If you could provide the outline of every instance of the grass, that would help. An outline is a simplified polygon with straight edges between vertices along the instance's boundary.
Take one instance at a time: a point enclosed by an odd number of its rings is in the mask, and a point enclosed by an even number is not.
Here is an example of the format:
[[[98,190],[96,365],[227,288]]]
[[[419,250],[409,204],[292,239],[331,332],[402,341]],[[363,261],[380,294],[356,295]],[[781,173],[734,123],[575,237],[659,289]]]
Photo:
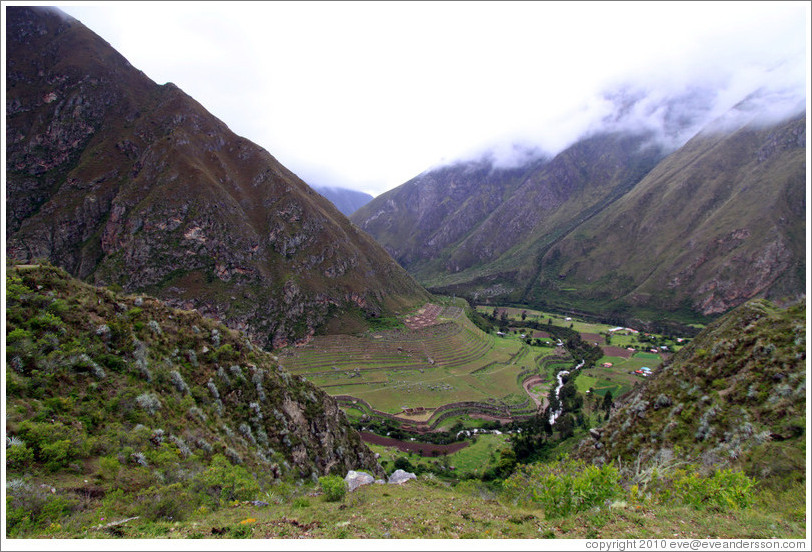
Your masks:
[[[759,493],[752,508],[726,512],[699,510],[678,504],[618,503],[613,507],[601,506],[563,518],[547,520],[542,509],[514,505],[497,491],[474,482],[451,487],[436,479],[422,476],[417,480],[401,485],[367,485],[347,494],[341,502],[330,502],[314,487],[306,489],[299,499],[259,506],[239,502],[213,512],[198,511],[184,522],[150,522],[141,518],[107,528],[98,527],[125,518],[111,517],[101,521],[97,512],[89,512],[68,523],[57,523],[43,531],[40,536],[56,538],[113,538],[218,539],[223,538],[400,539],[409,538],[468,539],[506,538],[510,539],[679,538],[697,539],[716,538],[803,538],[805,531],[804,517],[792,513],[803,500],[803,487],[794,488],[789,492],[790,505],[778,504],[771,495]]]

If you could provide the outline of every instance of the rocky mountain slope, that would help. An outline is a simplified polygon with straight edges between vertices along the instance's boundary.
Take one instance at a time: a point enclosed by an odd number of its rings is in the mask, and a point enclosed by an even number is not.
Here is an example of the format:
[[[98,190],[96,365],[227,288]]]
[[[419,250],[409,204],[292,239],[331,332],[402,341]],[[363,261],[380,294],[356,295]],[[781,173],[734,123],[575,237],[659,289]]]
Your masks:
[[[313,189],[325,197],[335,205],[337,209],[345,215],[349,216],[364,205],[373,199],[372,195],[360,191],[337,187],[312,185]]]
[[[246,337],[193,311],[173,310],[151,296],[119,294],[80,282],[54,266],[10,265],[7,272],[6,435],[34,453],[30,463],[11,464],[11,471],[23,473],[43,465],[50,470],[92,470],[101,455],[116,457],[123,466],[158,468],[161,445],[168,446],[171,460],[187,459],[185,475],[173,474],[182,479],[192,477],[219,453],[231,463],[262,474],[264,479],[299,478],[364,468],[381,473],[376,459],[349,424],[335,401],[315,386],[282,370],[272,355],[252,345]],[[69,448],[58,455],[53,448],[58,441],[69,441]]]
[[[196,310],[246,332],[260,345],[275,348],[307,337],[326,324],[378,315],[426,301],[427,293],[365,233],[359,231],[328,201],[314,191],[260,147],[236,135],[172,83],[156,85],[86,27],[56,10],[9,6],[7,13],[7,252],[20,260],[46,258],[84,280],[129,291],[146,291],[176,306]]]
[[[806,337],[805,302],[782,310],[764,299],[745,303],[705,328],[698,336],[651,377],[617,403],[608,422],[601,428],[591,430],[592,437],[581,443],[575,455],[599,463],[617,459],[629,466],[640,461],[644,468],[676,457],[719,468],[731,465],[742,468],[758,479],[803,480],[805,469],[806,432]]]
[[[501,301],[649,318],[657,312],[684,319],[716,315],[756,296],[791,299],[803,292],[805,279],[805,118],[804,114],[771,126],[741,126],[731,130],[701,132],[671,154],[644,132],[615,131],[595,134],[581,140],[549,160],[541,159],[509,171],[493,169],[487,161],[467,162],[434,169],[376,198],[350,218],[373,236],[424,285],[438,291]]]

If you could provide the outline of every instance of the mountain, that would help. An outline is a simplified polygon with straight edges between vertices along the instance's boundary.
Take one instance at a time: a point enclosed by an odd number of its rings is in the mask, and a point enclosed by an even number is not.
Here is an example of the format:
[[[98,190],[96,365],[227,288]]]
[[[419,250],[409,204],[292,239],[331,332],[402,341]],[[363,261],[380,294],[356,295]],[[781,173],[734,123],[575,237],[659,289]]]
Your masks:
[[[322,195],[334,204],[338,210],[348,217],[354,212],[373,199],[372,195],[360,191],[337,187],[325,187],[314,185],[313,189]]]
[[[610,419],[603,427],[591,430],[592,437],[582,442],[575,452],[576,456],[590,461],[605,462],[612,460],[647,466],[675,458],[715,467],[732,466],[742,468],[752,476],[777,483],[803,479],[805,474],[806,426],[806,306],[804,302],[782,310],[763,298],[745,303],[708,326],[658,371],[615,404]]]
[[[487,161],[468,161],[433,169],[378,197],[352,215],[351,220],[374,237],[423,284],[437,292],[544,307],[579,310],[627,319],[634,317],[650,320],[664,316],[686,321],[717,315],[753,297],[793,298],[803,293],[805,282],[805,113],[780,122],[732,125],[707,127],[674,151],[649,129],[628,130],[607,122],[604,130],[583,138],[551,159],[541,158],[512,169],[497,169]],[[668,139],[696,126],[692,119],[682,127],[673,122]]]
[[[145,291],[175,306],[198,311],[248,333],[260,345],[271,348],[306,339],[316,331],[351,324],[425,302],[429,295],[367,235],[359,231],[332,205],[260,147],[236,135],[174,84],[157,85],[82,24],[55,9],[12,7],[7,9],[7,252],[19,260],[47,259],[86,281],[132,292]]]
[[[806,231],[805,218],[805,115],[765,128],[745,126],[730,132],[702,132],[661,162],[631,190],[610,207],[577,227],[541,258],[541,272],[527,298],[539,298],[549,292],[561,294],[561,287],[575,288],[575,295],[607,303],[659,309],[674,312],[683,307],[705,315],[716,315],[759,295],[777,299],[792,298],[804,293]]]

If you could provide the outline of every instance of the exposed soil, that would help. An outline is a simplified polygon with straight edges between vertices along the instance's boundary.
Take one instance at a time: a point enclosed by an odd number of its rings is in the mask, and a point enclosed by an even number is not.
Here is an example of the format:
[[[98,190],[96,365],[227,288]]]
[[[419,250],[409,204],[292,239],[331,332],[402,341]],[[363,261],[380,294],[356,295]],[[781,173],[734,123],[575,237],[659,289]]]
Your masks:
[[[364,442],[383,446],[394,447],[403,452],[415,452],[425,457],[433,457],[453,453],[469,445],[469,443],[464,441],[445,445],[441,445],[411,441],[403,441],[387,437],[380,436],[369,432],[362,432],[360,434]]]
[[[631,356],[635,353],[624,348],[622,347],[608,346],[603,346],[602,348],[606,356],[622,357],[627,359],[632,357]]]
[[[603,335],[590,333],[581,333],[580,335],[583,340],[590,343],[596,343],[599,345],[605,344],[605,338]]]

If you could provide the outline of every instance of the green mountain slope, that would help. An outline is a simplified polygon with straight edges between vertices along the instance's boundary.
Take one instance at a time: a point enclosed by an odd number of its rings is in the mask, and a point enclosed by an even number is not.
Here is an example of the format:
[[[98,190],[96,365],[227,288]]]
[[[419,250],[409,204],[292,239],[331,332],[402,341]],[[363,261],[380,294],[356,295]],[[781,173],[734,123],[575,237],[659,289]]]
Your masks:
[[[253,346],[245,336],[194,312],[171,309],[150,296],[122,295],[82,283],[53,266],[9,266],[6,284],[7,313],[6,386],[6,452],[7,480],[43,479],[66,495],[119,493],[133,501],[184,492],[191,505],[212,491],[217,505],[220,489],[211,489],[206,473],[217,470],[224,479],[215,485],[224,488],[237,484],[227,478],[243,474],[252,489],[332,473],[344,476],[348,470],[363,469],[383,473],[374,456],[351,427],[335,401],[312,384],[279,368],[274,356]]]
[[[782,310],[766,300],[754,300],[739,307],[708,326],[689,345],[679,352],[654,375],[615,404],[610,420],[578,446],[576,456],[595,462],[618,460],[628,465],[638,462],[648,466],[675,457],[718,468],[729,466],[742,468],[753,477],[778,483],[804,480],[806,440],[806,324],[804,303]]]
[[[483,162],[459,163],[425,172],[402,185],[375,198],[351,216],[352,220],[377,240],[397,261],[410,270],[423,263],[429,263],[438,270],[444,269],[438,258],[478,228],[491,212],[504,202],[514,191],[528,169],[524,168],[518,170],[493,168],[489,162]]]
[[[705,315],[716,315],[753,297],[793,298],[804,291],[805,279],[805,116],[768,128],[742,128],[729,134],[701,133],[663,161],[619,201],[563,238],[543,259],[541,276],[530,288],[529,301],[553,295],[563,302],[569,297],[605,302],[608,308],[645,307],[674,312],[682,306]],[[576,291],[559,292],[565,287]]]
[[[373,316],[424,303],[428,296],[369,236],[357,230],[336,208],[258,146],[239,137],[174,85],[156,85],[82,24],[54,10],[11,7],[7,10],[7,250],[12,257],[23,260],[46,258],[83,279],[101,285],[116,285],[127,291],[146,291],[176,306],[196,310],[245,331],[262,346],[277,347],[308,337],[330,320],[345,313]]]

